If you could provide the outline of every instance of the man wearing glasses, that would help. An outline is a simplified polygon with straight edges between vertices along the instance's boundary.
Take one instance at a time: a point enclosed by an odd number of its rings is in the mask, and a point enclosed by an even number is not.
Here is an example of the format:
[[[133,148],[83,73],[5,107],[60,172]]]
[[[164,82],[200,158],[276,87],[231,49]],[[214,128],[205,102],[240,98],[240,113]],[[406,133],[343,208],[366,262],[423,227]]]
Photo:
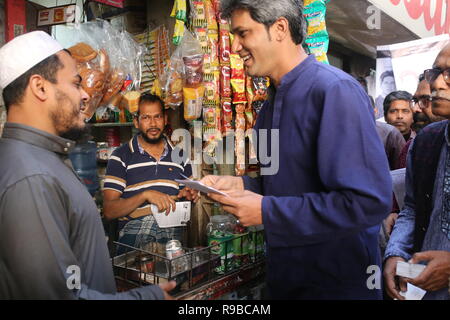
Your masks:
[[[416,91],[413,97],[412,101],[412,105],[414,112],[413,119],[414,117],[414,122],[412,126],[413,130],[417,133],[426,126],[430,123],[440,121],[446,119],[439,116],[434,115],[432,111],[431,94],[430,84],[425,80],[424,74],[419,75],[419,83]]]
[[[449,300],[450,296],[448,291],[450,271],[450,140],[448,132],[448,120],[450,116],[450,45],[447,45],[440,53],[434,62],[433,69],[429,69],[424,72],[424,78],[430,84],[431,92],[432,114],[443,117],[447,120],[433,123],[424,128],[413,141],[408,154],[406,170],[406,192],[404,209],[400,212],[386,249],[384,275],[387,292],[393,298],[404,300],[400,292],[405,292],[407,283],[417,286],[427,291],[424,299],[438,299]],[[397,261],[408,261],[412,263],[423,263],[427,265],[420,275],[413,279],[395,276]],[[426,103],[426,98],[421,100]]]
[[[173,146],[163,133],[167,122],[167,114],[165,113],[163,101],[157,96],[149,94],[143,94],[140,98],[138,111],[133,123],[139,131],[129,142],[124,144],[113,152],[108,162],[104,186],[104,214],[107,219],[119,219],[119,242],[135,247],[140,247],[153,241],[164,245],[168,240],[175,239],[181,241],[183,236],[183,227],[159,228],[150,208],[151,204],[156,205],[160,211],[164,211],[168,214],[175,209],[175,200],[181,198],[197,201],[198,193],[187,188],[181,189],[175,179],[180,179],[184,176],[191,177],[192,169],[188,158],[182,163],[177,163],[172,156]],[[118,254],[125,251],[123,247],[119,247]]]
[[[414,113],[413,117],[414,121],[412,128],[417,134],[426,126],[431,123],[440,121],[446,119],[440,116],[434,115],[432,111],[431,94],[430,84],[425,80],[424,74],[419,75],[419,83],[415,93],[411,101],[412,108]],[[408,150],[412,140],[409,140],[403,148],[399,156],[398,162],[396,168],[398,169],[406,167],[406,159]]]

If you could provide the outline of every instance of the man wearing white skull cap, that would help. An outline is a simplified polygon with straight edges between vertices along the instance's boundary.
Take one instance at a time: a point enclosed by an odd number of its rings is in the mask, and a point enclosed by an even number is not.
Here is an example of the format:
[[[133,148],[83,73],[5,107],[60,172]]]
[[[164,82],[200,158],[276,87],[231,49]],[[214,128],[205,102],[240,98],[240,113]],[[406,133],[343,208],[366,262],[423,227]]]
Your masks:
[[[7,112],[7,118],[0,144],[0,299],[158,299],[171,298],[166,292],[174,288],[174,283],[157,286],[148,286],[121,293],[117,292],[103,228],[97,208],[89,193],[79,180],[68,159],[68,153],[85,129],[86,114],[84,113],[89,97],[80,84],[82,79],[77,71],[75,61],[61,45],[45,32],[35,31],[17,37],[0,48],[0,83]]]

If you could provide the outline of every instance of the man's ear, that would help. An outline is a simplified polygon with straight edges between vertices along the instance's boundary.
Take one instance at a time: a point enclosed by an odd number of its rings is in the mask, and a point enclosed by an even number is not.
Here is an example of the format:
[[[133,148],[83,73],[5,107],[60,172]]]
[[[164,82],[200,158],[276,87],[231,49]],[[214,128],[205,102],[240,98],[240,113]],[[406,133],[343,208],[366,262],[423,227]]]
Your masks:
[[[49,83],[42,76],[38,75],[32,75],[30,78],[29,83],[29,87],[31,92],[35,97],[41,101],[46,101],[49,97]]]
[[[278,41],[282,41],[286,39],[286,37],[288,37],[290,32],[289,29],[289,23],[287,19],[283,17],[281,17],[273,24],[275,35],[275,39]]]

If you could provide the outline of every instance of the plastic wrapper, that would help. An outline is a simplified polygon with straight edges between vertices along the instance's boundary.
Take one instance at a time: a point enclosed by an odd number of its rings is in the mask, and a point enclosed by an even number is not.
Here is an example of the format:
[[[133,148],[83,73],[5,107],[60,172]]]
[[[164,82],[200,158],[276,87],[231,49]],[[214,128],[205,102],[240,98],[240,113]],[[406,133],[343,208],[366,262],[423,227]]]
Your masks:
[[[307,38],[305,42],[309,49],[310,53],[314,55],[318,61],[328,63],[327,55],[326,54],[328,50],[329,41],[328,37],[316,37],[314,38]]]
[[[183,86],[188,87],[198,87],[202,85],[203,77],[203,54],[199,43],[189,31],[185,30],[182,41],[179,46],[172,55],[164,73],[159,78],[159,85],[161,96],[165,102],[166,106],[174,109],[179,106],[180,106],[183,101]],[[158,90],[155,87],[155,92]]]
[[[204,78],[205,94],[203,104],[207,106],[215,106],[220,105],[220,82],[219,80],[220,74],[218,71],[211,74],[206,74],[205,80]]]
[[[222,99],[221,101],[222,117],[222,126],[221,124],[222,130],[222,134],[225,136],[232,133],[234,129],[233,124],[233,113],[231,99]]]
[[[230,44],[230,35],[228,30],[222,30],[221,28],[219,36],[220,37],[219,42],[219,59],[221,64],[229,64],[230,62],[231,45]]]
[[[191,16],[192,26],[195,28],[207,28],[207,23],[205,11],[205,5],[203,1],[199,0],[192,0],[190,1],[191,7]]]
[[[186,0],[175,0],[173,8],[170,16],[175,18],[178,20],[185,22],[187,21],[187,9]]]
[[[183,80],[182,76],[183,68],[183,64],[181,60],[177,57],[172,57],[166,69],[166,72],[162,75],[156,84],[154,93],[161,97],[164,101],[167,108],[175,108],[182,104],[183,100]],[[160,88],[158,88],[158,84],[160,83]]]
[[[237,54],[230,54],[231,78],[231,84],[233,91],[233,103],[246,103],[247,101],[245,89],[245,80],[244,63],[242,58]]]
[[[193,30],[199,42],[203,53],[208,53],[210,52],[208,40],[208,30],[205,28],[197,28]]]
[[[228,20],[223,18],[220,12],[217,15],[217,19],[219,26],[219,30],[222,31],[230,31],[230,24]]]
[[[231,79],[239,79],[243,80],[245,79],[244,62],[242,58],[237,54],[232,53],[230,56],[231,75]]]
[[[213,106],[209,107],[203,107],[203,141],[209,141],[221,139],[220,128],[221,125],[220,120],[221,116],[221,112],[220,108]]]
[[[328,33],[326,29],[326,5],[329,0],[308,0],[304,2],[304,9],[303,13],[305,17],[307,24],[307,38],[304,45],[310,53],[314,54],[317,60],[328,64],[327,54],[329,43],[329,38]]]
[[[101,20],[98,20],[67,27],[69,31],[73,33],[72,39],[73,45],[69,47],[69,51],[74,51],[77,62],[77,68],[82,78],[82,87],[89,94],[90,98],[89,104],[86,112],[88,117],[92,117],[99,106],[108,107],[111,99],[121,91],[124,87],[125,82],[128,76],[131,86],[126,87],[128,91],[134,88],[139,88],[141,79],[142,65],[142,58],[145,51],[144,47],[139,45],[128,32],[122,32],[112,27],[109,22]],[[93,50],[96,54],[91,53],[89,47]]]
[[[220,92],[222,97],[229,98],[230,98],[232,93],[231,90],[231,68],[228,66],[221,66],[220,71],[220,78],[221,90]]]
[[[201,115],[204,92],[205,88],[202,86],[195,88],[191,88],[187,87],[183,88],[184,102],[184,118],[186,121],[190,121],[198,119]]]
[[[268,89],[270,85],[270,81],[269,78],[265,77],[253,77],[252,79],[253,85],[254,101],[264,101],[267,99],[268,95]]]
[[[245,104],[236,104],[236,121],[235,125],[236,129],[235,144],[235,150],[236,160],[235,171],[236,175],[241,176],[245,174],[245,134],[246,122],[244,113],[245,109]]]
[[[182,39],[184,32],[185,28],[185,24],[184,22],[180,20],[176,20],[175,22],[174,33],[172,41],[174,45],[179,45]]]
[[[218,30],[218,26],[215,7],[212,0],[204,0],[205,10],[205,17],[207,22],[207,26],[208,30],[213,30],[217,32]]]
[[[252,77],[248,76],[246,76],[246,95],[248,103],[251,106],[254,100],[255,96],[253,89],[253,81]]]
[[[193,88],[197,87],[201,85],[203,81],[203,62],[204,54],[197,54],[190,56],[183,56],[183,60],[185,67],[185,86]]]

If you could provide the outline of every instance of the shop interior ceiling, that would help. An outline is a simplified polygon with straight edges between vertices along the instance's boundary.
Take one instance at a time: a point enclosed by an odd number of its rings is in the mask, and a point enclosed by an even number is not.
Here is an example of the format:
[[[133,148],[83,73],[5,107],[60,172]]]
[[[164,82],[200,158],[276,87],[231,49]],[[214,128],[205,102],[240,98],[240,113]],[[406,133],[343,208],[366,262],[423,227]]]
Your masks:
[[[347,48],[364,55],[372,58],[376,58],[376,46],[398,43],[414,40],[420,38],[386,14],[381,11],[380,29],[376,30],[368,30],[367,21],[370,15],[367,11],[367,7],[373,5],[366,0],[331,0],[327,6],[327,19],[326,17],[327,28],[331,40],[337,42]]]

